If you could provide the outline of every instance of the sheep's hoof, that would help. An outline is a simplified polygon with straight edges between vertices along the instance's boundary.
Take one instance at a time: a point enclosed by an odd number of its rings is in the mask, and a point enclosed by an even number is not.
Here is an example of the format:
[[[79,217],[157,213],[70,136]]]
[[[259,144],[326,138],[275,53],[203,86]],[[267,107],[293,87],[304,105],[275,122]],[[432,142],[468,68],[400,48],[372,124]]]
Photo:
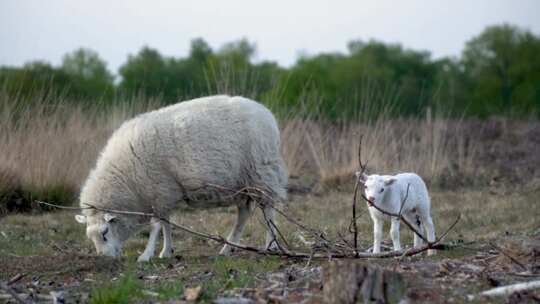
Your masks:
[[[137,260],[137,262],[148,262],[150,260],[151,256],[143,254],[139,256]]]

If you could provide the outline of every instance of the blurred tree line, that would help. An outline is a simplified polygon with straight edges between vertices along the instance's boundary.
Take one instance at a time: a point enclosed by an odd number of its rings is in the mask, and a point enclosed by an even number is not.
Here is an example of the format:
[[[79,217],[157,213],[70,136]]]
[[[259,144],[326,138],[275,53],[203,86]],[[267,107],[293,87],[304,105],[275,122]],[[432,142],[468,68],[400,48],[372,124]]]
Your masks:
[[[180,58],[162,56],[155,48],[143,47],[136,55],[130,55],[120,68],[116,77],[108,70],[104,61],[92,50],[82,48],[66,55],[58,68],[42,61],[31,62],[19,68],[0,67],[0,84],[8,94],[31,96],[51,90],[88,104],[118,102],[135,95],[157,98],[165,103],[172,103],[188,98],[218,93],[241,94],[272,104],[285,112],[302,107],[331,119],[350,119],[358,116],[360,111],[389,111],[396,115],[410,116],[423,115],[427,108],[442,110],[449,115],[461,115],[483,117],[498,115],[521,117],[540,114],[540,36],[512,25],[490,26],[468,42],[459,58],[432,59],[428,52],[406,49],[398,44],[388,44],[377,41],[350,41],[347,53],[329,53],[312,56],[301,56],[291,68],[284,68],[271,61],[254,62],[256,46],[245,40],[234,41],[214,50],[202,39],[193,39],[188,57]]]

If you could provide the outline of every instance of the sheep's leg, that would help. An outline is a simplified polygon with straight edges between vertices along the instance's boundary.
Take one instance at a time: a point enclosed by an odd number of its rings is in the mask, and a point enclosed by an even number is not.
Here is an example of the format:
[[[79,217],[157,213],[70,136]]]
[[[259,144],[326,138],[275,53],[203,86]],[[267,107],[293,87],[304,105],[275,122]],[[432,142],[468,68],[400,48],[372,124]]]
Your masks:
[[[396,217],[397,218],[392,217],[391,221],[391,225],[390,234],[393,244],[393,246],[394,250],[401,250],[400,239],[400,219]]]
[[[234,243],[238,243],[242,235],[245,225],[251,214],[250,205],[250,199],[244,204],[238,204],[238,214],[237,219],[235,225],[227,238],[228,241]],[[231,253],[232,247],[226,244],[224,245],[219,254],[222,255],[227,255]]]
[[[379,219],[374,219],[374,238],[373,249],[373,253],[380,253],[382,239],[383,237],[383,221]]]
[[[435,241],[435,230],[433,222],[431,216],[427,215],[423,217],[423,220],[426,231],[428,241],[431,243]],[[428,255],[434,255],[436,252],[436,250],[428,250]]]
[[[152,218],[151,225],[152,227],[147,245],[143,253],[139,256],[138,261],[138,262],[142,262],[149,261],[151,257],[153,257],[155,253],[156,245],[161,229],[161,224],[159,220],[153,219]]]
[[[263,211],[266,223],[267,223],[267,227],[265,247],[268,250],[274,250],[278,249],[278,245],[275,243],[279,240],[277,240],[277,232],[275,226],[275,210],[270,206],[265,206]]]
[[[163,246],[161,251],[159,255],[160,258],[166,258],[171,257],[173,253],[172,242],[171,229],[170,224],[166,222],[162,222]]]

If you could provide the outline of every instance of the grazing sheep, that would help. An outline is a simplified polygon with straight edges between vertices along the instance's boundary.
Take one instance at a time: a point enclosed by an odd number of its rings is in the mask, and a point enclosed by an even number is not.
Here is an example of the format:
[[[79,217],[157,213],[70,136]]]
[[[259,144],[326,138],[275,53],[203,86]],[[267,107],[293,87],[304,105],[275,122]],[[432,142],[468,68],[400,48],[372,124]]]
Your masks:
[[[237,243],[240,239],[243,229],[253,209],[253,201],[240,201],[222,188],[239,190],[244,187],[256,187],[267,190],[270,194],[267,200],[284,201],[286,197],[287,171],[280,153],[280,138],[278,126],[272,113],[261,104],[242,97],[212,96],[183,102],[138,116],[126,122],[112,135],[85,183],[80,194],[80,206],[84,208],[90,205],[104,209],[155,213],[158,217],[168,219],[172,211],[183,206],[203,208],[236,205],[238,209],[238,218],[227,240]],[[155,218],[151,219],[145,217],[108,213],[93,209],[83,209],[82,215],[76,215],[76,220],[87,225],[86,235],[94,242],[98,255],[121,256],[122,244],[144,224],[152,223],[148,244],[137,260],[146,261],[153,257],[160,230],[163,230],[163,248],[159,257],[170,257],[172,253],[170,225]],[[272,245],[274,227],[267,227],[266,246]],[[274,211],[267,203],[264,211],[269,221],[274,219]],[[228,254],[232,249],[226,244],[219,253]]]
[[[392,176],[388,175],[368,175],[361,173],[357,173],[365,187],[365,195],[370,202],[383,210],[396,214],[400,213],[401,203],[405,200],[402,211],[402,216],[420,232],[423,233],[424,226],[427,234],[427,240],[431,242],[435,241],[435,232],[433,222],[430,213],[431,204],[427,189],[425,184],[421,177],[413,173],[403,173]],[[374,236],[373,253],[379,253],[381,247],[383,223],[384,219],[389,217],[373,207],[368,203],[369,211],[374,224]],[[391,226],[390,233],[393,243],[394,250],[401,250],[399,229],[400,221],[397,217],[391,217]],[[414,247],[422,246],[422,239],[415,234],[414,237]],[[428,255],[434,254],[435,250],[428,250]],[[407,195],[407,187],[409,188]]]

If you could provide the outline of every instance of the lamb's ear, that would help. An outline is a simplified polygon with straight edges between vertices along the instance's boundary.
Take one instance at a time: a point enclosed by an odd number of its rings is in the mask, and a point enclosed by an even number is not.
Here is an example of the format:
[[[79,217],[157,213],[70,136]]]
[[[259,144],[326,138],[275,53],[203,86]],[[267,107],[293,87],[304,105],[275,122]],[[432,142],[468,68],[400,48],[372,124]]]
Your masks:
[[[109,213],[105,213],[104,216],[104,218],[106,222],[110,222],[116,219],[117,217],[118,216]]]
[[[393,177],[388,177],[390,178],[386,178],[384,181],[384,183],[386,186],[391,185],[397,180],[397,179]]]
[[[85,224],[87,221],[87,219],[85,215],[81,215],[77,214],[76,216],[75,214],[75,218],[78,223]]]
[[[363,185],[367,180],[368,178],[368,174],[367,176],[366,174],[359,171],[358,170],[355,174],[355,175]]]

